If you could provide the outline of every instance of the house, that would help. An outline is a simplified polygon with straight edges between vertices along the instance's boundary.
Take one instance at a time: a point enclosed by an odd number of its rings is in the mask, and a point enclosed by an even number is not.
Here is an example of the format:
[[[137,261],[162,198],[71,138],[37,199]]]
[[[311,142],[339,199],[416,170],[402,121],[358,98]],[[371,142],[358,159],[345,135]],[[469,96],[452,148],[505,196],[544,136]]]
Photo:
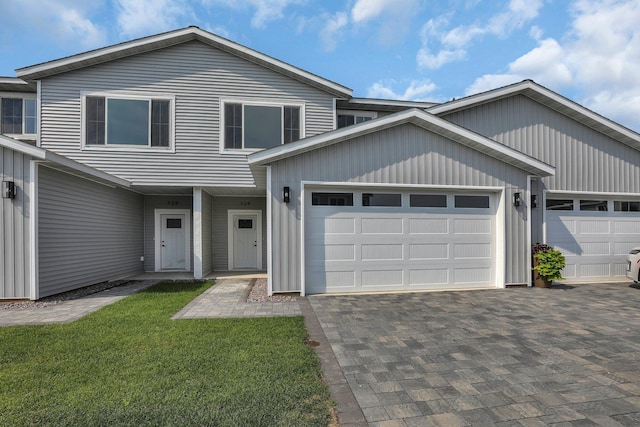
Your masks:
[[[0,171],[4,185],[0,221],[0,299],[38,298],[95,283],[150,272],[188,272],[201,279],[219,271],[267,271],[270,293],[292,292],[309,293],[485,288],[531,284],[531,242],[544,241],[562,250],[568,258],[564,274],[570,282],[623,280],[628,249],[640,242],[640,135],[529,80],[443,104],[354,98],[348,88],[193,26],[19,69],[16,78],[0,80],[0,102],[16,98],[17,87],[35,108],[21,106],[22,134],[17,126],[0,137]],[[36,133],[31,132],[34,109]]]

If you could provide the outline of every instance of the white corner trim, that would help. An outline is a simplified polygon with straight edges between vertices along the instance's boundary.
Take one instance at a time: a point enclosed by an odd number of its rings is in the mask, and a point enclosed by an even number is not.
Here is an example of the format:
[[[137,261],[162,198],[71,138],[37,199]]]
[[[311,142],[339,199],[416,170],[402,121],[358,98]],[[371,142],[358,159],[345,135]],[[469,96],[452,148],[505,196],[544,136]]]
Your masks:
[[[37,80],[36,104],[36,146],[41,148],[41,116],[42,118],[41,112],[42,108],[41,95],[41,80]]]
[[[262,270],[262,210],[229,209],[227,212],[228,240],[228,268],[230,271],[235,270],[233,253],[234,254],[233,246],[234,236],[234,226],[233,215],[257,215],[257,226],[256,224],[257,242],[256,246],[257,254],[257,270]]]
[[[297,261],[299,262],[301,275],[300,280],[301,288],[300,293],[301,297],[306,295],[306,263],[305,240],[305,201],[306,195],[305,186],[307,185],[305,181],[300,181],[300,219],[299,223],[300,231],[300,259]]]
[[[161,215],[166,214],[185,214],[185,257],[186,263],[184,271],[190,271],[191,249],[191,244],[190,240],[191,234],[191,209],[154,209],[154,220],[155,262],[155,271],[162,271],[161,266],[161,220]]]
[[[193,259],[194,277],[196,279],[202,279],[203,275],[203,249],[202,216],[202,188],[193,188],[193,235],[194,255]]]
[[[39,297],[39,253],[38,244],[39,240],[38,235],[38,160],[30,160],[29,186],[31,202],[30,205],[30,217],[29,221],[30,233],[30,246],[30,300],[37,300]]]
[[[273,224],[272,205],[272,185],[271,181],[272,177],[272,167],[267,165],[266,176],[266,224],[267,228],[266,232],[267,244],[267,271],[268,297],[273,295],[273,240],[272,231]]]

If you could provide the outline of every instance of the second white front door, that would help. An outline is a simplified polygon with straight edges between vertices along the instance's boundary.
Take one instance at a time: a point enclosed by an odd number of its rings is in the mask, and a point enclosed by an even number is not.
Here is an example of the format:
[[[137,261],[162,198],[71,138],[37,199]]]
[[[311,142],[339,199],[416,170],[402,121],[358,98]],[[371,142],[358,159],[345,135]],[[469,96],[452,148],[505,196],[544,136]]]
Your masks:
[[[255,270],[260,270],[262,267],[262,259],[261,255],[262,251],[261,232],[261,211],[237,211],[229,210],[229,269],[234,270],[240,269]]]

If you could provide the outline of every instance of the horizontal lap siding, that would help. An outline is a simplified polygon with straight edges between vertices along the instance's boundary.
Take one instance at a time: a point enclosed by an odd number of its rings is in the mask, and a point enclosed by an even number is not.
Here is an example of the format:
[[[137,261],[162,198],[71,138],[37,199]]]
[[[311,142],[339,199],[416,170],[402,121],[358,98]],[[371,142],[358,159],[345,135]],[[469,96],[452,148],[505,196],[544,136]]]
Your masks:
[[[109,187],[42,166],[38,170],[38,236],[40,297],[54,294],[143,272],[140,258],[143,253],[143,197],[127,190]]]
[[[246,154],[219,154],[220,135],[219,108],[221,98],[239,98],[304,102],[306,110],[306,135],[310,136],[333,129],[333,99],[331,95],[252,63],[195,41],[165,49],[118,60],[44,79],[42,83],[42,122],[41,139],[43,147],[142,185],[231,186],[264,186],[264,176],[254,177],[247,165]],[[81,91],[125,91],[142,95],[166,94],[175,96],[175,153],[96,151],[80,151],[81,127]]]
[[[31,274],[30,270],[31,256],[30,211],[31,207],[30,182],[30,162],[31,158],[27,155],[5,148],[0,147],[0,181],[14,181],[16,189],[16,195],[14,199],[0,199],[0,299],[21,298],[30,298],[30,288]]]
[[[448,120],[486,136],[556,167],[556,175],[542,179],[545,188],[549,190],[596,192],[609,192],[636,193],[640,192],[640,151],[634,149],[602,134],[524,96],[519,95],[443,116]]]
[[[509,202],[513,193],[526,191],[526,172],[457,143],[413,125],[407,124],[343,142],[277,162],[272,165],[273,216],[273,283],[275,292],[300,291],[300,220],[301,216],[300,193],[300,181],[314,181],[435,185],[482,186],[506,187],[506,211],[505,225],[507,261],[505,283],[528,283],[528,272],[526,268],[526,229],[524,204],[517,211]],[[290,186],[292,195],[291,201],[285,204],[281,200],[282,186]]]

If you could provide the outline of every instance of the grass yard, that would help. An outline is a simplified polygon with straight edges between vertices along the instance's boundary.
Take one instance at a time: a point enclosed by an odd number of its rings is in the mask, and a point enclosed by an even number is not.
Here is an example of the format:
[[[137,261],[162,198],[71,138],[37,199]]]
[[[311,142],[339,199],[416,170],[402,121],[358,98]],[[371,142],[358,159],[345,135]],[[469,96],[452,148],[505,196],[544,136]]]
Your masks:
[[[185,284],[160,284],[118,302],[71,324],[0,328],[0,426],[143,426],[298,426],[326,426],[330,421],[331,396],[322,381],[319,361],[311,348],[304,344],[306,332],[302,318],[203,319],[171,320],[171,316],[208,287],[212,283],[189,283]]]

